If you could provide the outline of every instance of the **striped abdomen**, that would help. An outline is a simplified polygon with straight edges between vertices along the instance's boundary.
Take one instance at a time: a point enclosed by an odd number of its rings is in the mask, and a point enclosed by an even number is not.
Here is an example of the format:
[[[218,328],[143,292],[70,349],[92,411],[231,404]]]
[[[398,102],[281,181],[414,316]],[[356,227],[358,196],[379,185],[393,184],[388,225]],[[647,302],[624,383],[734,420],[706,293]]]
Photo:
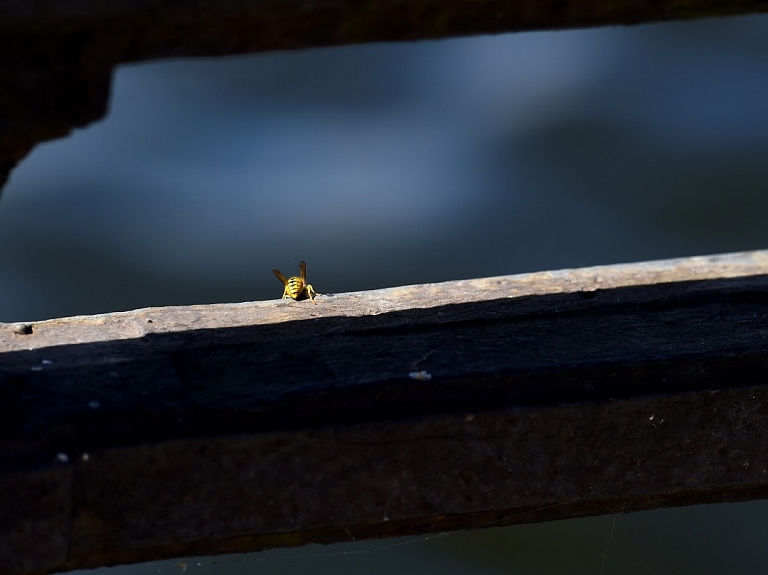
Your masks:
[[[299,277],[290,277],[285,285],[285,294],[296,300],[301,296],[304,290],[305,284],[303,280]]]

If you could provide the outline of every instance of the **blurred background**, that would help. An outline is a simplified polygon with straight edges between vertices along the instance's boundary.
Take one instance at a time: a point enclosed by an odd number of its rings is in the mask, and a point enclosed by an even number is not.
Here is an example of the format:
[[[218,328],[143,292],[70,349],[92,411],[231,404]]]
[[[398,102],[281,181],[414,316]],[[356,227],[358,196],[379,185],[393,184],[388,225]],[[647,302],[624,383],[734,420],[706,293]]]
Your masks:
[[[321,292],[339,292],[425,282],[768,247],[768,160],[768,16],[749,17],[621,28],[507,35],[404,44],[354,46],[223,59],[173,61],[118,68],[108,119],[66,138],[41,145],[14,171],[0,201],[0,321],[22,321],[161,305],[278,299],[283,291],[270,269],[296,273],[300,259],[308,261],[310,282]]]
[[[719,575],[764,573],[768,553],[765,541],[768,532],[768,502],[737,503],[652,511],[433,535],[427,537],[345,543],[327,546],[314,545],[251,554],[182,559],[77,572],[71,575],[440,575],[656,575],[664,574]]]
[[[121,67],[116,74],[108,118],[67,138],[38,146],[13,173],[0,199],[0,321],[9,322],[173,304],[232,302],[279,298],[283,287],[271,274],[272,266],[296,274],[301,258],[308,262],[310,281],[320,293],[768,247],[768,72],[768,15],[581,31],[533,33],[403,44],[355,46],[212,60],[181,60]],[[649,512],[453,534],[441,538],[353,543],[188,563],[188,573],[590,573],[727,573],[754,570],[768,562],[768,506],[756,502]],[[176,562],[115,568],[126,575],[179,573]]]

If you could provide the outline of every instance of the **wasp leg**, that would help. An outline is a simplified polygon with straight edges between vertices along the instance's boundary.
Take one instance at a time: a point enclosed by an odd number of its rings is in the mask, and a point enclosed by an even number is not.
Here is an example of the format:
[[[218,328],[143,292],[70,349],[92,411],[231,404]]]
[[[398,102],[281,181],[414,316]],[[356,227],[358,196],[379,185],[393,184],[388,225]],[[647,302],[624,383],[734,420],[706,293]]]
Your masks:
[[[310,284],[307,284],[305,289],[306,289],[307,294],[311,300],[315,305],[317,305],[316,301],[315,301],[313,296],[318,295]]]

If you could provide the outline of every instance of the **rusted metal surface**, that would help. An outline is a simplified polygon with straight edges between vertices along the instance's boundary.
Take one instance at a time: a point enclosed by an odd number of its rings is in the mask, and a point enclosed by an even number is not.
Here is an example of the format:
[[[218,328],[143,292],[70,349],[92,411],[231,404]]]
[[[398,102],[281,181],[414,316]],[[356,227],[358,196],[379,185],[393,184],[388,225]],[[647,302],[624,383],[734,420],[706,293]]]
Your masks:
[[[183,56],[213,56],[369,42],[418,40],[454,36],[612,25],[766,12],[768,5],[764,0],[673,0],[618,2],[609,0],[416,0],[199,0],[193,3],[164,0],[130,0],[103,2],[94,0],[59,0],[53,1],[3,0],[0,4],[0,185],[11,170],[37,142],[64,136],[73,129],[101,119],[106,112],[112,69],[120,63]]]
[[[317,303],[278,301],[155,309],[0,326],[0,546],[0,565],[19,575],[162,558],[482,527],[704,502],[744,500],[768,496],[768,453],[763,448],[768,428],[768,252],[748,253],[453,282],[317,297]]]

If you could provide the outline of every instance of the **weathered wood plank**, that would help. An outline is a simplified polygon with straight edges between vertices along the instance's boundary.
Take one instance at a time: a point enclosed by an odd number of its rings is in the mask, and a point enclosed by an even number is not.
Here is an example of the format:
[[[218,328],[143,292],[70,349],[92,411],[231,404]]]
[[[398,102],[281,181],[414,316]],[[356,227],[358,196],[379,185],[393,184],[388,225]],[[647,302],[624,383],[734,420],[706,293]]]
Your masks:
[[[0,564],[16,575],[183,555],[245,551],[270,547],[460,529],[714,501],[768,497],[768,452],[763,448],[768,428],[768,251],[451,282],[318,297],[318,303],[278,301],[152,309],[0,326],[0,526]]]

